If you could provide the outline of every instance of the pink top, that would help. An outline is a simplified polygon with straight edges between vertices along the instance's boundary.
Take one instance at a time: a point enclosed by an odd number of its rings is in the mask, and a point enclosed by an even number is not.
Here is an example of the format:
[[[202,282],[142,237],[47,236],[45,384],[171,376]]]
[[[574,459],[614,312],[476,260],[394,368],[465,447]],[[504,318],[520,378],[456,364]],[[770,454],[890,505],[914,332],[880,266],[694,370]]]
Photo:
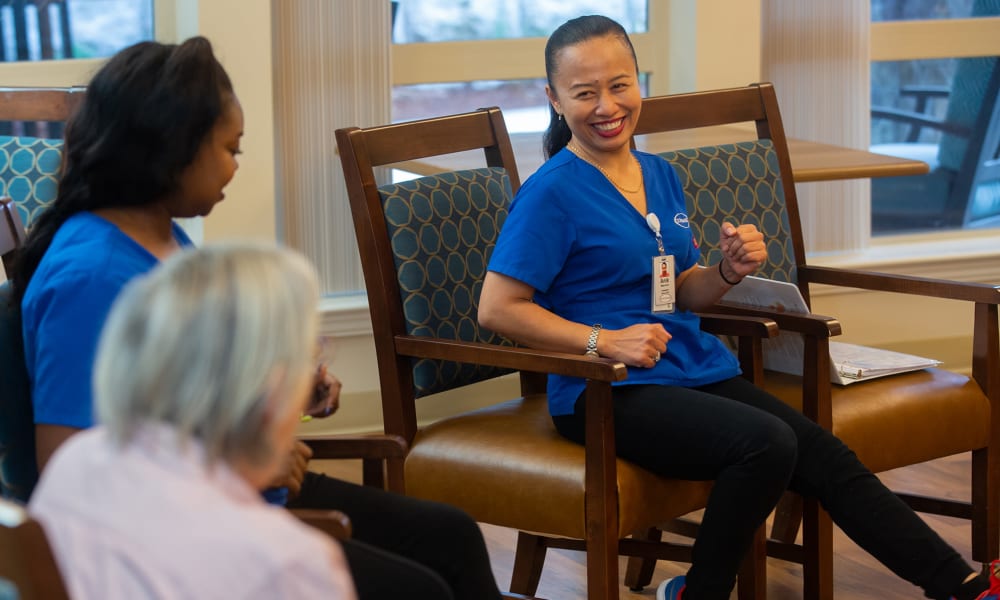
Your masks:
[[[199,445],[176,446],[172,430],[163,426],[148,426],[126,448],[113,447],[102,426],[75,434],[55,453],[31,499],[28,511],[44,525],[70,593],[74,599],[197,598],[320,598],[336,600],[354,600],[356,596],[341,548],[333,540],[300,522],[284,509],[266,504],[258,492],[226,466],[205,467]]]

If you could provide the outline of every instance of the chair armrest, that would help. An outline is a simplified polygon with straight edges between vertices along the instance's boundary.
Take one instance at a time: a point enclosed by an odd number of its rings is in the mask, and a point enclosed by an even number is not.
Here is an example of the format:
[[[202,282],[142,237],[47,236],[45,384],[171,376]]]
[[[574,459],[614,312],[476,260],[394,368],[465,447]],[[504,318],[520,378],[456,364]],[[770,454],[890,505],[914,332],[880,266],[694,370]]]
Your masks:
[[[1000,304],[1000,286],[986,284],[962,282],[858,270],[811,266],[800,266],[798,272],[800,280],[812,283],[872,290],[967,301],[986,304]]]
[[[820,337],[833,337],[841,334],[842,330],[839,322],[836,318],[809,313],[809,314],[786,313],[764,308],[749,307],[729,302],[719,302],[712,309],[713,313],[718,313],[730,315],[740,315],[761,318],[774,321],[780,329]]]
[[[404,356],[445,360],[463,363],[485,365],[531,372],[540,372],[582,378],[604,382],[623,381],[627,376],[627,368],[623,363],[604,358],[589,357],[580,355],[475,342],[469,342],[418,336],[400,335],[395,337],[396,351]]]
[[[290,512],[304,523],[338,540],[350,539],[352,535],[352,526],[349,518],[342,512],[335,510],[311,509],[290,509]]]
[[[377,459],[404,458],[408,451],[408,444],[401,436],[386,434],[372,434],[370,435],[317,435],[299,436],[300,440],[306,443],[313,450],[313,459]]]
[[[702,331],[716,335],[726,335],[742,337],[771,338],[777,336],[779,332],[778,324],[772,319],[739,315],[705,314],[699,313]]]
[[[871,118],[880,118],[916,126],[923,128],[927,128],[962,137],[969,137],[971,133],[971,128],[953,122],[945,121],[940,121],[929,117],[925,114],[911,111],[887,108],[873,108],[871,111]]]
[[[950,95],[950,87],[945,85],[914,84],[916,85],[910,85],[902,86],[899,92],[901,96],[923,97],[946,98]]]

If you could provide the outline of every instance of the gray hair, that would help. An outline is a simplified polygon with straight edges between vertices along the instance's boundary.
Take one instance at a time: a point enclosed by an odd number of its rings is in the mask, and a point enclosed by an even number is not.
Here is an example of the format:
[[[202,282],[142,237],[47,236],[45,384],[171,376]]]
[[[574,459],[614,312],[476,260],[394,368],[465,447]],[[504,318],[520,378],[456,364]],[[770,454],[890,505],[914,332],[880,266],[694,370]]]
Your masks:
[[[274,454],[266,437],[268,397],[275,396],[284,408],[303,399],[291,397],[291,388],[304,369],[314,369],[318,326],[318,284],[314,269],[302,255],[286,249],[245,243],[216,245],[177,253],[153,271],[129,284],[114,304],[99,343],[95,367],[94,386],[97,417],[117,443],[127,443],[142,423],[162,423],[173,427],[182,443],[193,438],[204,444],[207,462],[242,460],[261,465]]]

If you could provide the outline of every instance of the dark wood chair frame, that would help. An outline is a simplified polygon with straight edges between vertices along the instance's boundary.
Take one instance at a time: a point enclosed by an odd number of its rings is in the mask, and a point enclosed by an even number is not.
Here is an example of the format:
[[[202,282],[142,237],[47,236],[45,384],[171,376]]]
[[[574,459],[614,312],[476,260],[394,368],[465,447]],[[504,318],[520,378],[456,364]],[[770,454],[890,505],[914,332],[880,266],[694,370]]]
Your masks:
[[[486,166],[505,168],[515,194],[519,181],[511,145],[500,109],[490,108],[470,113],[365,129],[349,128],[335,132],[345,173],[368,294],[378,360],[385,431],[411,443],[418,431],[411,363],[413,359],[436,359],[519,370],[522,395],[544,393],[547,374],[552,373],[586,379],[585,507],[586,539],[578,540],[519,532],[511,588],[515,592],[534,593],[540,578],[546,547],[586,551],[588,597],[595,600],[619,597],[618,554],[644,557],[642,568],[651,570],[657,559],[690,561],[690,547],[645,539],[621,539],[617,524],[616,458],[610,383],[626,378],[626,366],[613,360],[515,347],[407,335],[394,262],[381,205],[375,169],[412,160],[456,152],[478,150],[484,153]],[[762,376],[760,339],[777,335],[773,321],[755,318],[732,321],[730,316],[706,316],[702,327],[710,332],[738,336],[740,358],[749,379]],[[762,531],[740,573],[739,598],[763,598],[766,593],[764,539]],[[406,143],[400,143],[400,130],[406,128]],[[392,482],[402,482],[401,472]]]
[[[809,304],[811,285],[827,285],[969,302],[973,303],[972,379],[978,384],[991,406],[990,428],[992,444],[972,452],[972,494],[970,502],[902,493],[896,494],[917,511],[972,520],[972,552],[974,560],[987,563],[1000,554],[1000,338],[998,316],[999,286],[809,265],[806,258],[787,143],[773,85],[764,83],[741,88],[645,99],[635,135],[743,122],[755,122],[757,138],[770,138],[777,153],[791,229],[800,291]],[[833,597],[833,522],[814,499],[808,499],[800,505],[780,503],[773,536],[767,541],[768,555],[804,564],[804,598],[828,600]],[[774,320],[781,329],[800,333],[804,336],[803,413],[824,427],[832,430],[832,386],[829,376],[829,338],[841,334],[841,325],[836,319],[813,314],[798,315],[719,304],[716,309],[722,313],[758,316]],[[803,544],[794,544],[800,517],[803,527]]]

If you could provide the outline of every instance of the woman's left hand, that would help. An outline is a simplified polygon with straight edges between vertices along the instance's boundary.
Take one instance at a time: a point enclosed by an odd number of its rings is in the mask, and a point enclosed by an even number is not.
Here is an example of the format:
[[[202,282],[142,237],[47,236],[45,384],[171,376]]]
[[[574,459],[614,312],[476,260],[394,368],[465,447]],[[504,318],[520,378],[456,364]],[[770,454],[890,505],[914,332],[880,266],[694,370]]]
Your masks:
[[[724,222],[721,227],[720,240],[720,247],[725,265],[732,275],[740,279],[755,272],[768,257],[763,235],[753,224],[742,224],[737,227],[728,222]]]
[[[320,363],[315,374],[313,393],[309,404],[306,409],[304,414],[314,418],[324,418],[333,414],[339,407],[339,397],[342,385],[338,379],[328,373],[325,365]]]

